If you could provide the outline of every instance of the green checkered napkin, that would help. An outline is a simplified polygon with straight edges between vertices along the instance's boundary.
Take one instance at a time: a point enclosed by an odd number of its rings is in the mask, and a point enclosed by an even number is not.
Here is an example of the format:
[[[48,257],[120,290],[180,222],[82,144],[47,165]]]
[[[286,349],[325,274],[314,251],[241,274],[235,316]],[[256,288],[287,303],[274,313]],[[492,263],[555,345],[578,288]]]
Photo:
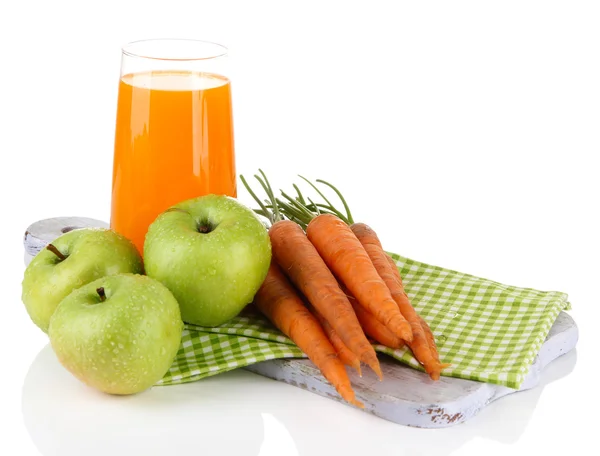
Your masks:
[[[547,292],[504,285],[493,281],[411,260],[391,253],[399,268],[405,288],[415,309],[429,324],[436,339],[441,361],[452,365],[443,371],[442,375],[486,382],[519,389],[541,346],[560,311],[571,309],[565,293]],[[180,349],[171,368],[158,385],[167,385],[189,382],[269,359],[306,357],[299,348],[259,314],[245,313],[226,324],[215,328],[209,328],[186,324]],[[422,371],[422,367],[407,348],[396,350],[375,344],[375,350],[391,356],[401,363]]]

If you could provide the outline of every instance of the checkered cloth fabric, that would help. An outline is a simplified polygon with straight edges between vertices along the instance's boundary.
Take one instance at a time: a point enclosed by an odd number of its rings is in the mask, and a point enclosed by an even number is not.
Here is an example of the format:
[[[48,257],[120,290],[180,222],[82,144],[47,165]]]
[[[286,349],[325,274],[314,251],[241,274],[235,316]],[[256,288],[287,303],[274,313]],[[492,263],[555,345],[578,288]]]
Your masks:
[[[435,337],[441,361],[452,365],[443,371],[441,375],[492,383],[516,389],[520,387],[559,312],[571,309],[565,293],[509,286],[493,281],[419,262],[390,253],[399,268],[407,294],[416,310],[429,324]],[[215,329],[186,324],[181,346],[171,368],[158,385],[166,385],[189,382],[270,359],[306,357],[299,348],[259,314],[248,312]],[[407,347],[397,350],[374,344],[375,351],[387,354],[406,366],[423,371],[422,367]]]

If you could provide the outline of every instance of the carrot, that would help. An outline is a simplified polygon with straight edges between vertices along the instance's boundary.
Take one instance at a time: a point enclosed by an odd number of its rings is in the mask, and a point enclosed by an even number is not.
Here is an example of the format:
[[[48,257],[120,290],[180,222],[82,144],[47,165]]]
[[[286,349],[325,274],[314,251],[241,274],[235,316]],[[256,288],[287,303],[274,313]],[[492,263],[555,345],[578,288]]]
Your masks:
[[[314,188],[327,204],[318,205],[309,200],[313,209],[325,212],[337,217],[348,225],[359,241],[363,246],[378,274],[384,282],[404,318],[410,323],[413,339],[406,341],[414,355],[432,379],[438,378],[442,369],[447,366],[440,363],[434,338],[429,327],[420,317],[412,306],[403,286],[401,277],[397,268],[393,261],[384,250],[375,232],[364,223],[354,223],[350,210],[342,194],[331,184],[322,180],[317,181],[330,187],[339,197],[344,207],[346,215],[335,209],[329,201],[318,188],[307,179],[300,176]],[[300,200],[305,200],[297,189]]]
[[[296,344],[320,370],[324,376],[335,388],[344,400],[359,407],[364,408],[363,404],[357,400],[344,366],[335,349],[330,342],[318,321],[305,306],[293,287],[286,278],[277,265],[272,262],[265,280],[255,296],[255,304],[258,308],[270,321]]]
[[[387,260],[391,267],[394,274],[399,281],[402,286],[403,286],[402,278],[399,271],[396,263],[391,256],[386,253]]]
[[[451,363],[441,363],[439,358],[439,354],[437,348],[434,335],[433,334],[430,327],[424,319],[420,316],[422,325],[426,335],[429,346],[433,356],[439,364],[439,368],[437,372],[436,372],[430,377],[434,380],[438,380],[443,369],[451,366]]]
[[[411,304],[398,276],[400,275],[396,267],[392,268],[387,256],[374,230],[364,223],[353,223],[350,228],[365,248],[375,267],[389,289],[402,314],[410,323],[414,338],[412,341],[407,341],[408,344],[415,357],[422,365],[431,378],[439,377],[440,371],[440,363],[432,352],[429,344],[419,316]]]
[[[438,362],[440,361],[436,343],[435,338],[433,334],[431,329],[426,321],[419,315],[420,322],[423,329],[425,333],[432,355]],[[402,279],[396,263],[390,255],[386,253],[386,256],[394,274],[399,282],[403,286]],[[448,366],[451,364],[447,364]]]
[[[278,205],[265,175],[261,170],[264,180],[255,175],[271,200],[271,212],[254,193],[241,175],[240,179],[261,208],[260,213],[270,218],[272,224],[269,231],[272,248],[273,257],[285,274],[296,286],[312,305],[329,323],[347,347],[362,361],[368,365],[382,378],[381,370],[376,353],[366,337],[362,328],[347,297],[339,287],[337,281],[321,257],[300,226],[296,223],[289,220],[284,220],[279,212]]]
[[[377,343],[381,344],[387,347],[396,349],[401,348],[405,342],[400,339],[394,334],[384,325],[380,322],[362,306],[358,302],[354,296],[341,284],[339,285],[346,294],[356,313],[358,319],[365,333]]]
[[[422,326],[429,346],[433,357],[434,357],[437,362],[440,362],[439,356],[436,345],[434,336],[429,326],[425,320],[421,317],[419,317]]]
[[[355,298],[350,295],[348,297],[357,314],[357,317],[366,334],[376,342],[390,348],[398,349],[405,345],[403,341],[395,337],[389,330],[373,317],[370,313],[365,310],[356,302]],[[441,363],[439,357],[434,336],[427,322],[420,316],[418,316],[426,337],[432,355],[439,364],[439,369],[429,374],[433,380],[438,380],[442,369],[451,365],[450,363]],[[395,268],[396,266],[392,259],[390,258]]]
[[[342,363],[355,369],[362,378],[362,375],[359,358],[347,347],[333,328],[325,318],[313,307],[309,305],[308,308],[318,320],[336,351]]]
[[[387,286],[378,273],[366,250],[347,224],[335,215],[329,214],[320,214],[312,219],[309,223],[306,230],[307,237],[322,257],[327,265],[344,284],[358,301],[363,306],[398,337],[408,342],[412,340],[413,336],[411,327],[396,305]]]
[[[329,212],[321,213],[319,206],[311,202],[314,211],[309,210],[299,189],[295,187],[299,197],[295,200],[282,191],[283,196],[288,202],[277,201],[286,213],[298,223],[305,225],[307,237],[314,246],[329,268],[348,289],[358,302],[363,306],[398,337],[406,341],[411,341],[413,337],[411,326],[402,314],[393,299],[387,286],[378,273],[364,247],[350,228],[340,212],[336,210],[329,204]],[[323,194],[307,179],[303,178],[328,202]],[[346,203],[342,198],[344,205],[349,213]]]
[[[439,370],[441,371],[442,369],[451,365],[450,363],[441,363],[440,360],[438,351],[434,336],[430,327],[426,321],[420,316],[419,317],[420,322],[425,334],[426,338],[432,355],[437,362],[440,363]],[[394,274],[401,285],[403,286],[402,279],[397,266],[394,260],[390,256],[386,254],[389,263],[391,267]],[[438,377],[440,375],[433,375]]]
[[[347,347],[376,372],[381,377],[381,371],[376,353],[366,337],[350,303],[344,293],[339,287],[335,278],[299,225],[287,220],[276,222],[269,230],[273,253],[275,260],[290,279],[331,325]]]

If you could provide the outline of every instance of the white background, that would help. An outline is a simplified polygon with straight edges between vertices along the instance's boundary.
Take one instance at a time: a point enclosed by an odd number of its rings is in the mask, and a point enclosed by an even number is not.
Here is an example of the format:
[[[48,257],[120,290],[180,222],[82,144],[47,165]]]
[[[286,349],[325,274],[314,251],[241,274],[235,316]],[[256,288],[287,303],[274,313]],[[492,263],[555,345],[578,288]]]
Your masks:
[[[150,1],[84,2],[2,2],[0,9],[0,177],[2,260],[0,415],[0,454],[44,455],[155,454],[170,441],[178,454],[216,454],[219,447],[225,455],[235,437],[249,442],[244,455],[349,454],[359,451],[379,455],[398,454],[523,455],[533,452],[572,451],[591,441],[597,408],[599,274],[598,169],[600,106],[600,15],[597,1],[312,2]],[[464,425],[438,431],[404,428],[289,386],[239,372],[182,390],[172,403],[157,397],[118,402],[93,394],[57,367],[44,335],[30,322],[20,299],[23,259],[22,235],[29,224],[45,217],[76,215],[109,220],[113,138],[121,44],[153,36],[208,39],[227,45],[232,55],[237,172],[250,176],[261,166],[278,186],[288,187],[297,173],[338,183],[354,209],[355,216],[376,228],[386,248],[412,258],[517,285],[568,292],[581,334],[576,351],[551,364],[539,388],[499,400]],[[184,415],[189,426],[173,426]]]

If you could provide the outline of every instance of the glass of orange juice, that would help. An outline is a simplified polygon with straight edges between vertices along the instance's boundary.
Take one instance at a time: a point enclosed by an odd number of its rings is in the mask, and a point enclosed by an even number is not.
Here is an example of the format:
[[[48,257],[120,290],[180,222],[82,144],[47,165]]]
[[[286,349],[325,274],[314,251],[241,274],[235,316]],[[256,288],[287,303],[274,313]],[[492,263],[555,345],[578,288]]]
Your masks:
[[[236,178],[231,95],[231,85],[228,77],[227,48],[218,44],[204,41],[181,39],[153,39],[129,43],[122,48],[121,74],[119,86],[114,153],[110,227],[130,239],[142,254],[145,235],[149,226],[160,213],[180,201],[211,193],[236,197]]]

